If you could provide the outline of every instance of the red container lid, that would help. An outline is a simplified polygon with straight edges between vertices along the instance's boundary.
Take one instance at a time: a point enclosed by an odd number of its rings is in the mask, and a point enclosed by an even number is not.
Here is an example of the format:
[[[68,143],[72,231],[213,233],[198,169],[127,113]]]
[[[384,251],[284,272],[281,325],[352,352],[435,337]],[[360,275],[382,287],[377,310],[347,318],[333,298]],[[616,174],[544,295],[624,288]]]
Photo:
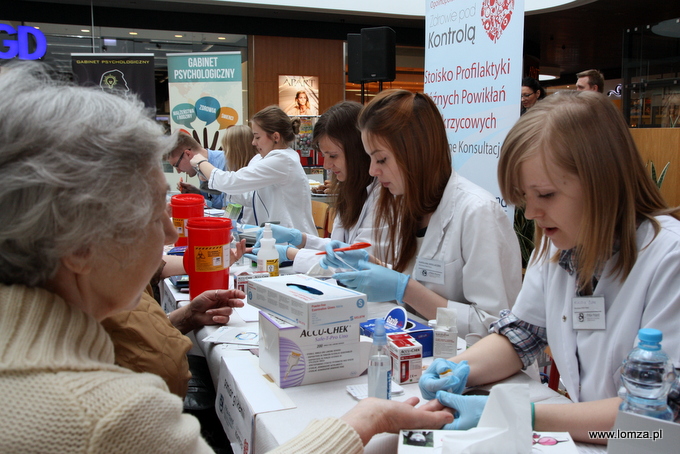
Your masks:
[[[202,195],[194,194],[176,194],[171,197],[171,204],[177,206],[186,206],[200,204],[202,207],[204,204],[204,199]]]
[[[193,228],[208,229],[223,228],[231,230],[232,226],[231,219],[227,218],[203,217],[195,217],[187,219],[187,228]]]

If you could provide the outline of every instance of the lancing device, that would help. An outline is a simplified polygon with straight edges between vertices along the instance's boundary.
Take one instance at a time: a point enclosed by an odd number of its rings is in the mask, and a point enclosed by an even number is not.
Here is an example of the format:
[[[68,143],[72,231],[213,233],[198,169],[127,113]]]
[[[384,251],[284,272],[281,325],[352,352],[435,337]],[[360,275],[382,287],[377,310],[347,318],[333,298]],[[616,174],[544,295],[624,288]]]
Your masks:
[[[287,359],[288,368],[284,376],[285,380],[288,376],[293,367],[298,364],[299,361],[302,354],[294,351],[292,352],[291,352]]]

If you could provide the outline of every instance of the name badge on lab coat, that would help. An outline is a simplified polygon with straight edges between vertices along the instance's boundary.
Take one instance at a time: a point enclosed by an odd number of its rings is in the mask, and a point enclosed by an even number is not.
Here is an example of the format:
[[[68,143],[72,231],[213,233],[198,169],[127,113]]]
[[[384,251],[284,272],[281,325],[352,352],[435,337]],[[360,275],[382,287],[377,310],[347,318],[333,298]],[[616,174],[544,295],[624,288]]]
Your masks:
[[[445,263],[441,260],[427,259],[417,257],[412,277],[421,282],[426,282],[443,285],[445,281],[444,276]]]
[[[592,296],[587,297],[574,297],[572,300],[572,309],[573,329],[578,330],[602,330],[606,328],[605,317],[605,302],[604,297]]]

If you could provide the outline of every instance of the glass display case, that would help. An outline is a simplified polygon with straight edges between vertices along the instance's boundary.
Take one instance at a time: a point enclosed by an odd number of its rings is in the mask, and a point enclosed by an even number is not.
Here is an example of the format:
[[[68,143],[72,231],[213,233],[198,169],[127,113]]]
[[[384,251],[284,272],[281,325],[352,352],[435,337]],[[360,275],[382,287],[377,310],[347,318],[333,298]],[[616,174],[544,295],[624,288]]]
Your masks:
[[[624,35],[623,62],[622,76],[623,82],[623,112],[630,126],[640,128],[667,128],[680,127],[680,18],[663,21],[657,24],[636,27],[625,30]]]

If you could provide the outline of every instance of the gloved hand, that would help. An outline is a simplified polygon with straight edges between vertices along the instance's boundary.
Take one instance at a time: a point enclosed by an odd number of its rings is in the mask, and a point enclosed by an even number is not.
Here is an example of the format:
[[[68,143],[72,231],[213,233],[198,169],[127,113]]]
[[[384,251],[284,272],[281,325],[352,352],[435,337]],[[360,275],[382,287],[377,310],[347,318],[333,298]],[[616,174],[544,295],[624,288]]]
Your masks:
[[[288,244],[275,244],[275,247],[279,255],[279,264],[289,260],[287,256],[287,249],[292,246]],[[257,245],[252,248],[252,254],[257,255],[260,249],[261,248]]]
[[[365,250],[361,249],[346,251],[334,251],[334,249],[348,247],[351,245],[335,240],[334,240],[327,244],[325,249],[326,255],[322,257],[319,263],[322,268],[327,269],[330,267],[337,268],[345,268],[352,267],[359,270],[359,261],[363,260],[368,262],[369,256]]]
[[[357,265],[358,271],[336,273],[332,277],[340,282],[347,287],[366,294],[369,301],[379,302],[395,300],[399,303],[402,302],[405,290],[409,280],[410,276],[364,260],[360,260]]]
[[[277,224],[271,224],[272,236],[276,241],[276,243],[287,243],[298,247],[302,242],[302,232],[296,229],[284,227]],[[260,228],[257,233],[255,247],[260,248],[260,240],[264,232],[264,228]]]
[[[430,400],[435,398],[436,393],[441,390],[457,394],[461,394],[465,388],[470,369],[467,361],[462,361],[457,363],[441,358],[436,358],[422,375],[419,381],[419,386],[423,398]]]
[[[466,430],[477,426],[489,396],[468,395],[468,396],[450,393],[445,391],[439,391],[435,394],[439,402],[447,407],[454,409],[454,422],[447,424],[442,428],[445,430]]]

